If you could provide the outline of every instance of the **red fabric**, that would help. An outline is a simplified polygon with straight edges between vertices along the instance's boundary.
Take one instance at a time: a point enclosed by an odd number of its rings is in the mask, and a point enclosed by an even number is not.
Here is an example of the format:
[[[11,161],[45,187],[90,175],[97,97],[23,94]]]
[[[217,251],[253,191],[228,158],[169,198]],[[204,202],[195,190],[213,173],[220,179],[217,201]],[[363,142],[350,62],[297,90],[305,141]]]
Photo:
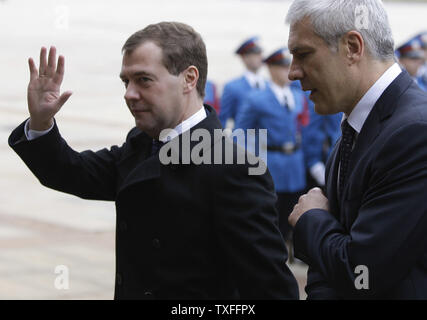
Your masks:
[[[308,103],[307,99],[304,96],[304,104],[303,111],[299,114],[298,115],[298,124],[300,128],[303,127],[307,126],[309,124],[310,118],[309,112]]]

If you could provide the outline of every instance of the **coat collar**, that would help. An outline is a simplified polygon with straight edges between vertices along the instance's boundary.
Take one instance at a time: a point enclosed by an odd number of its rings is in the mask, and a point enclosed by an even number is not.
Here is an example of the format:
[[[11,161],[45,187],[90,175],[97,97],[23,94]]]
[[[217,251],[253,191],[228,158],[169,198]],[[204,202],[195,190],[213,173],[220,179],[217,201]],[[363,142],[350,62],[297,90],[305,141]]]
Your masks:
[[[191,141],[190,137],[192,137],[194,132],[199,129],[204,129],[205,132],[208,133],[210,140],[209,145],[203,145],[209,149],[211,149],[216,142],[222,138],[222,135],[215,134],[215,130],[222,129],[221,125],[214,109],[208,105],[204,105],[207,115],[207,117],[190,129],[177,137],[173,139],[169,142],[170,146],[171,152],[175,153],[175,157],[179,157],[179,164],[188,164],[190,160],[188,156],[191,151],[197,145],[198,145],[203,138],[198,141]],[[183,147],[187,144],[183,143],[183,139],[190,139],[189,150],[183,150]],[[165,147],[169,147],[166,144]]]
[[[128,135],[128,139],[131,145],[131,153],[134,154],[140,152],[143,154],[135,159],[139,162],[136,166],[127,176],[118,192],[119,194],[125,189],[134,184],[146,181],[160,178],[162,165],[158,155],[150,157],[152,138],[138,128],[134,128]],[[204,105],[207,115],[207,117],[187,132],[189,135],[195,130],[203,128],[208,131],[211,137],[211,141],[210,146],[212,147],[214,143],[223,137],[220,136],[214,139],[214,129],[222,129],[222,128],[215,111],[210,105]],[[181,164],[183,161],[182,141],[183,133],[177,137],[171,140],[168,144],[174,143],[179,146],[179,149],[172,149],[172,152],[178,152]],[[200,142],[191,140],[190,148],[190,152],[194,146]]]

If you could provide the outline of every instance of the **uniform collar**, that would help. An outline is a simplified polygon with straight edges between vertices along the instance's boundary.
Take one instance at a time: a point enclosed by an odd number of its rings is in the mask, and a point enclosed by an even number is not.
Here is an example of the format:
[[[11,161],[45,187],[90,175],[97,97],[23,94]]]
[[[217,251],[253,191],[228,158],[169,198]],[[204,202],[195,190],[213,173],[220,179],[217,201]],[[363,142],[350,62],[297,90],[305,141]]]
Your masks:
[[[265,81],[263,77],[260,73],[261,72],[255,73],[254,73],[250,71],[246,71],[244,74],[245,79],[246,79],[252,88],[256,88],[256,83],[260,84],[259,85],[259,88],[263,90],[264,88],[265,90]]]
[[[295,108],[295,100],[290,87],[288,84],[283,87],[278,86],[277,84],[271,81],[270,86],[276,98],[279,102],[280,104],[284,106],[285,104],[285,96],[286,98],[286,103],[291,111]]]

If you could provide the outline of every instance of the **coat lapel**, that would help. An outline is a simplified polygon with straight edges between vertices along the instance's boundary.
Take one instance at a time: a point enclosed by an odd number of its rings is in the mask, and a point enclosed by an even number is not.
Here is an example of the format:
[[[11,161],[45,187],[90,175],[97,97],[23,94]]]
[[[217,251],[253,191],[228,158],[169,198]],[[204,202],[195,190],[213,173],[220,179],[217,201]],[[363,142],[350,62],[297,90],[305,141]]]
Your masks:
[[[252,90],[252,87],[249,82],[246,78],[247,77],[243,76],[241,78],[242,88],[245,90]]]
[[[341,212],[346,198],[348,198],[349,187],[351,179],[358,179],[354,170],[358,162],[366,153],[368,149],[372,144],[380,133],[383,125],[383,121],[390,117],[393,113],[397,106],[398,97],[412,84],[412,79],[404,70],[390,85],[383,93],[374,106],[363,126],[357,138],[350,160],[348,172],[350,173],[342,195],[338,196],[337,190],[339,161],[339,148],[341,137],[337,143],[326,165],[327,193],[331,213],[341,221],[341,223],[345,223],[346,217],[346,212]]]
[[[327,196],[331,213],[339,220],[339,211],[338,200],[337,187],[338,169],[339,159],[338,160],[339,151],[338,153],[341,137],[336,144],[327,162],[326,167],[326,183],[327,189],[326,187]]]
[[[347,194],[349,190],[349,181],[356,178],[354,169],[361,158],[367,151],[381,131],[383,125],[383,121],[390,117],[396,109],[399,96],[411,85],[413,81],[406,71],[403,71],[387,88],[375,104],[364,124],[357,138],[356,143],[352,152],[349,164],[348,172],[350,173],[343,191],[343,194],[340,198],[342,206],[344,200],[348,198]]]
[[[152,143],[152,139],[142,131],[138,136],[131,138],[132,150],[126,158],[119,165],[129,166],[129,171],[118,192],[119,193],[130,186],[134,184],[158,178],[160,177],[160,161],[158,157],[150,157]],[[124,162],[130,162],[128,164]]]

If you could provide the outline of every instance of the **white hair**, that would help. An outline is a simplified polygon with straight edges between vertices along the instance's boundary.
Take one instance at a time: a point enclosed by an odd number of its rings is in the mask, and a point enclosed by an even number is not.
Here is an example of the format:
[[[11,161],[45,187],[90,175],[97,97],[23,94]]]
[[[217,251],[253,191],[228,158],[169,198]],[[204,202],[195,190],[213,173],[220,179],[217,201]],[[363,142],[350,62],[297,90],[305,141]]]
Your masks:
[[[337,50],[339,41],[342,36],[349,31],[356,30],[362,35],[367,51],[374,59],[381,60],[385,60],[394,59],[394,42],[386,11],[381,0],[294,0],[287,14],[286,21],[291,26],[305,18],[309,18],[315,33],[325,41],[331,49]]]

